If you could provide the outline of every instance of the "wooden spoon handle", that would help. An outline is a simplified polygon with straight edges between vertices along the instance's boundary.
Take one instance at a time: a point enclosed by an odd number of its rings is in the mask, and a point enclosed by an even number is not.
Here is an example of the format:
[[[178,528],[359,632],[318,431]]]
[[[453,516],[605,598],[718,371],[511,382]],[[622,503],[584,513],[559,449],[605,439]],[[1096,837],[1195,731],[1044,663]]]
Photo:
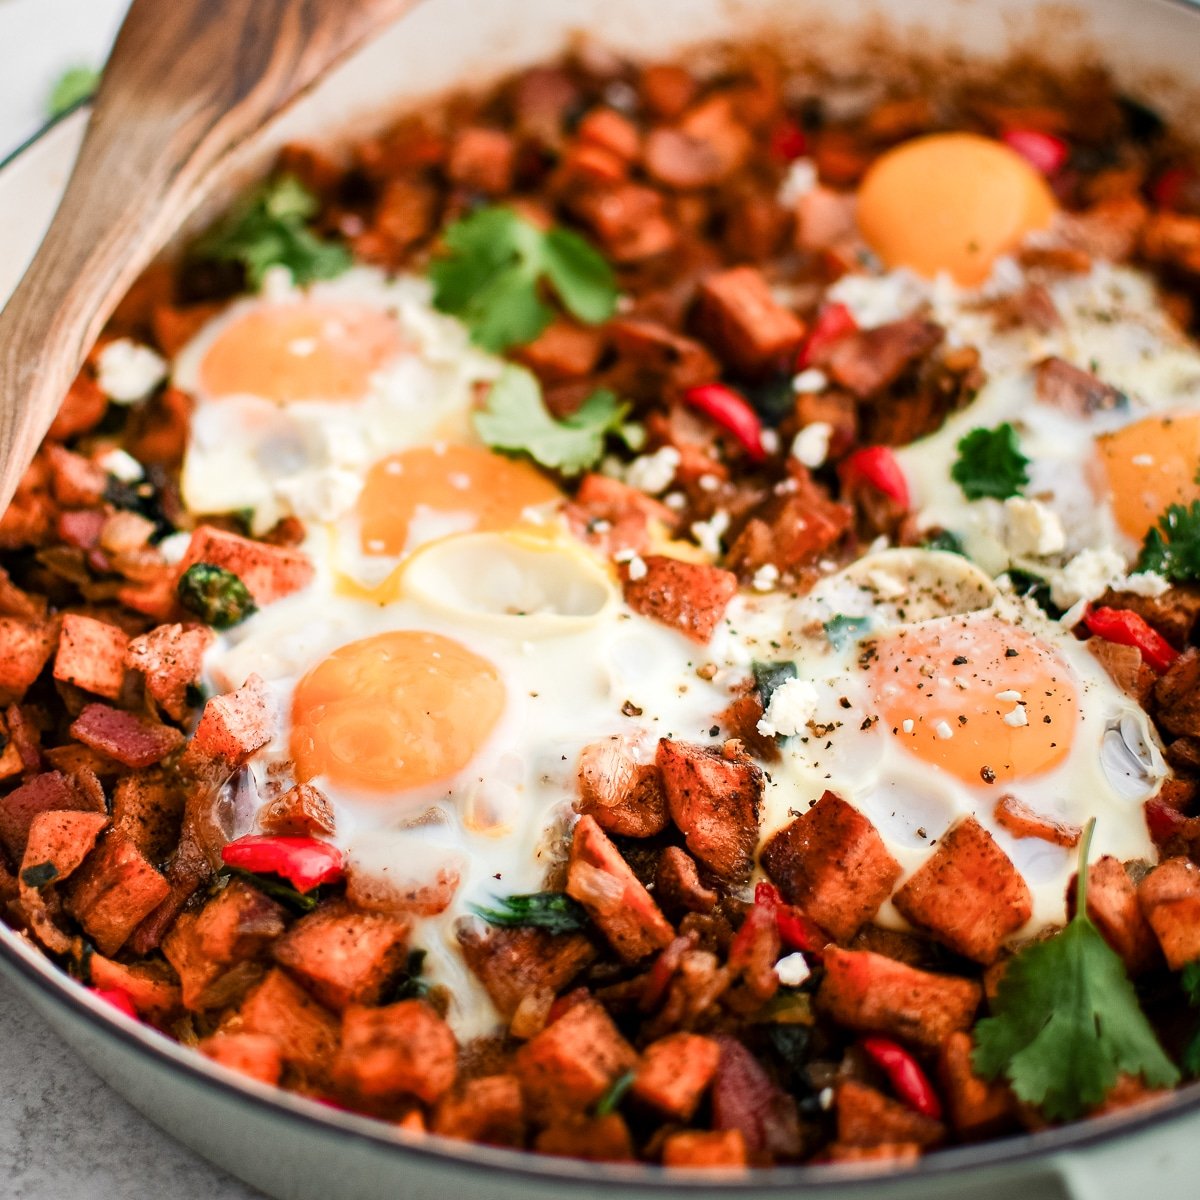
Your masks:
[[[0,316],[0,513],[5,509],[85,355],[121,296],[218,177],[221,165],[232,150],[368,36],[412,5],[410,0],[134,0],[108,62],[81,151],[61,203],[34,260]]]

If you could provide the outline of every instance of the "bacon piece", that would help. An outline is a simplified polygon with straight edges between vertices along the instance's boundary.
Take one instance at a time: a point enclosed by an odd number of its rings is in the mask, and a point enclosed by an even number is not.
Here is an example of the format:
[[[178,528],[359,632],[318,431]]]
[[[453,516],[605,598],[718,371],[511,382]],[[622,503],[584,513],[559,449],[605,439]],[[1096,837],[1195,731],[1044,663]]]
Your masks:
[[[703,884],[699,877],[695,861],[679,847],[669,846],[664,850],[659,862],[655,884],[655,894],[659,901],[668,911],[708,913],[717,905],[718,893]]]
[[[51,771],[33,776],[0,800],[0,841],[14,861],[22,861],[32,823],[39,813],[54,811],[104,812],[103,796],[98,798],[83,791],[67,776],[59,771]]]
[[[737,577],[730,572],[708,564],[692,563],[662,555],[650,555],[641,560],[646,572],[635,579],[628,564],[623,565],[625,601],[634,611],[677,629],[692,641],[703,644],[710,640],[730,601],[737,592]]]
[[[647,173],[660,184],[680,192],[714,186],[726,180],[741,167],[751,149],[750,134],[736,116],[730,97],[718,95],[711,97],[685,113],[676,126],[654,128],[646,138],[643,158]]]
[[[793,358],[804,337],[806,327],[792,312],[777,302],[762,271],[752,266],[739,266],[707,277],[701,284],[696,318],[698,329],[715,347],[721,358],[742,374],[754,376],[768,371]]]
[[[909,317],[869,329],[859,330],[837,340],[814,364],[822,368],[835,381],[863,400],[877,395],[896,381],[910,366],[930,353],[943,340],[944,332],[941,326],[916,317]]]
[[[299,550],[269,545],[212,526],[202,525],[195,530],[178,571],[181,576],[195,563],[204,563],[220,567],[231,572],[241,580],[259,606],[265,606],[308,585],[313,575],[313,566],[306,554]]]
[[[154,765],[181,747],[186,739],[178,729],[139,715],[94,702],[86,706],[70,727],[71,735],[91,748],[129,767],[142,768]]]
[[[607,327],[613,345],[618,354],[638,367],[648,389],[667,387],[680,392],[710,382],[719,375],[719,363],[702,343],[678,333],[659,322],[642,317],[614,318]]]
[[[116,626],[87,616],[69,613],[63,616],[60,637],[53,670],[54,678],[113,700],[119,700],[126,676],[125,655],[129,641],[128,635]]]
[[[712,1085],[712,1122],[715,1129],[724,1131],[735,1130],[742,1134],[749,1156],[758,1162],[768,1162],[776,1158],[793,1158],[801,1152],[802,1138],[795,1100],[776,1085],[750,1051],[730,1035],[720,1034],[713,1037],[719,1048],[718,1062]]]
[[[1052,356],[1042,360],[1035,366],[1035,388],[1038,401],[1074,416],[1083,417],[1127,407],[1129,401],[1122,392],[1098,379],[1094,374],[1077,367],[1061,358]]]
[[[1144,708],[1148,706],[1158,675],[1143,659],[1141,651],[1136,646],[1119,644],[1100,637],[1091,637],[1083,644],[1103,666],[1116,685]]]

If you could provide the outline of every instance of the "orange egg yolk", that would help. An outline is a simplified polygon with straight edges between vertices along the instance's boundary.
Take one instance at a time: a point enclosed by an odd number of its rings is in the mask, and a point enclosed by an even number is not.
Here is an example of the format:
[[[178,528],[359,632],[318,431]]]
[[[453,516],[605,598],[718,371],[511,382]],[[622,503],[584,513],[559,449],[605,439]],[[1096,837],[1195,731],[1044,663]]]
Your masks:
[[[300,782],[322,776],[334,784],[373,794],[390,794],[446,780],[465,768],[491,734],[505,707],[505,687],[495,666],[452,639],[422,631],[393,631],[342,646],[305,675],[295,689],[292,701],[290,747]]]
[[[1078,716],[1076,690],[1068,668],[1053,650],[1022,630],[994,619],[966,620],[959,618],[938,621],[885,636],[874,643],[875,654],[870,667],[870,680],[880,719],[909,752],[968,783],[1001,783],[1035,776],[1057,765],[1068,754]]]
[[[416,447],[390,456],[373,465],[358,503],[362,549],[367,554],[398,555],[408,550],[411,526],[424,514],[461,519],[454,524],[455,532],[490,532],[508,530],[520,522],[523,510],[562,498],[558,489],[527,462],[505,458],[485,448],[459,444]]]
[[[959,284],[970,286],[985,281],[997,257],[1015,248],[1028,233],[1048,227],[1056,210],[1056,199],[1043,178],[1026,160],[1000,142],[971,133],[934,134],[909,141],[883,154],[866,173],[858,193],[858,223],[863,237],[889,268],[907,267],[928,278],[947,271]]]
[[[1120,529],[1131,538],[1140,541],[1171,503],[1188,504],[1200,498],[1200,486],[1196,481],[1200,460],[1200,412],[1144,418],[1096,440],[1097,454],[1112,511]]]
[[[284,404],[301,401],[351,401],[365,397],[373,374],[400,354],[405,347],[395,320],[370,306],[305,301],[281,304],[260,304],[223,328],[204,355],[199,368],[200,388],[213,399],[242,393]]]

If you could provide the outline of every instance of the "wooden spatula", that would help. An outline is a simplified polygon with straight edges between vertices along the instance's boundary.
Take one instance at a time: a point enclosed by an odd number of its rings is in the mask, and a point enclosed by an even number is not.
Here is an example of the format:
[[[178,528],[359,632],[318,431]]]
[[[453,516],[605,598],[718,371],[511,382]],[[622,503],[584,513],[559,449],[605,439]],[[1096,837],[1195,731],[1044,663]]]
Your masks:
[[[410,7],[416,0],[134,0],[108,62],[79,157],[61,203],[37,254],[0,317],[0,513],[5,509],[87,351],[123,293],[206,192],[218,182],[229,153],[367,37]]]

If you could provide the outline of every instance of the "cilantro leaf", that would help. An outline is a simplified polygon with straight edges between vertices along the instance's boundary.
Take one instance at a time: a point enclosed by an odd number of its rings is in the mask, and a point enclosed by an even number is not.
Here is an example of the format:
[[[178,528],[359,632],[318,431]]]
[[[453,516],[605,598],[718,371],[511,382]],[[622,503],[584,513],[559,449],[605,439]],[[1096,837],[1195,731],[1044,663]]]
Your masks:
[[[545,929],[553,933],[572,932],[588,928],[588,920],[585,910],[572,898],[561,892],[543,892],[494,898],[495,909],[471,904],[471,911],[490,924],[502,927],[533,927]]]
[[[1155,572],[1176,583],[1200,580],[1200,501],[1194,501],[1188,506],[1171,504],[1160,517],[1156,526],[1147,533],[1136,566],[1138,572]]]
[[[838,614],[822,625],[827,640],[835,650],[842,650],[849,642],[861,639],[871,629],[871,621],[869,617],[853,617],[842,614]]]
[[[239,577],[225,568],[210,563],[198,562],[191,565],[180,578],[176,588],[181,605],[216,629],[223,630],[238,624],[258,610],[251,594]]]
[[[1141,1009],[1120,957],[1110,947],[1088,917],[1086,901],[1088,852],[1095,823],[1093,818],[1081,843],[1076,915],[1063,931],[1044,941],[1025,946],[1010,961],[992,1004],[992,1015],[976,1023],[973,1067],[988,1080],[1005,1075],[1019,1099],[1037,1106],[1051,1120],[1070,1120],[1101,1103],[1121,1073],[1141,1076],[1150,1086],[1172,1086],[1180,1074],[1163,1050]]]
[[[55,81],[46,102],[46,112],[48,117],[53,118],[59,117],[93,96],[98,88],[102,72],[94,68],[83,66],[75,66],[64,71]]]
[[[951,468],[951,478],[958,483],[969,501],[991,496],[1002,500],[1018,494],[1029,481],[1026,469],[1029,461],[1019,450],[1016,432],[1010,423],[1004,422],[994,429],[976,428],[965,435],[957,444],[958,458]]]
[[[606,435],[614,433],[627,439],[634,435],[625,421],[630,406],[620,402],[610,390],[599,389],[590,394],[577,411],[560,421],[554,419],[544,406],[537,378],[522,368],[508,365],[490,389],[485,407],[474,415],[475,429],[483,440],[494,449],[527,454],[543,466],[574,475],[594,465],[602,457]]]
[[[560,227],[544,232],[508,207],[484,208],[449,226],[443,236],[447,253],[431,262],[429,273],[434,286],[434,307],[458,317],[468,326],[474,343],[495,353],[533,341],[553,318],[553,310],[542,297],[541,284],[546,283],[569,312],[587,324],[605,321],[615,310],[617,291],[613,274],[606,261],[580,236]]]
[[[346,246],[320,238],[308,228],[308,223],[319,211],[318,199],[294,176],[282,175],[270,180],[249,196],[194,244],[191,253],[198,260],[235,262],[243,267],[248,285],[256,290],[261,287],[267,271],[275,265],[289,268],[295,282],[300,285],[337,276],[350,267],[352,259]]]

